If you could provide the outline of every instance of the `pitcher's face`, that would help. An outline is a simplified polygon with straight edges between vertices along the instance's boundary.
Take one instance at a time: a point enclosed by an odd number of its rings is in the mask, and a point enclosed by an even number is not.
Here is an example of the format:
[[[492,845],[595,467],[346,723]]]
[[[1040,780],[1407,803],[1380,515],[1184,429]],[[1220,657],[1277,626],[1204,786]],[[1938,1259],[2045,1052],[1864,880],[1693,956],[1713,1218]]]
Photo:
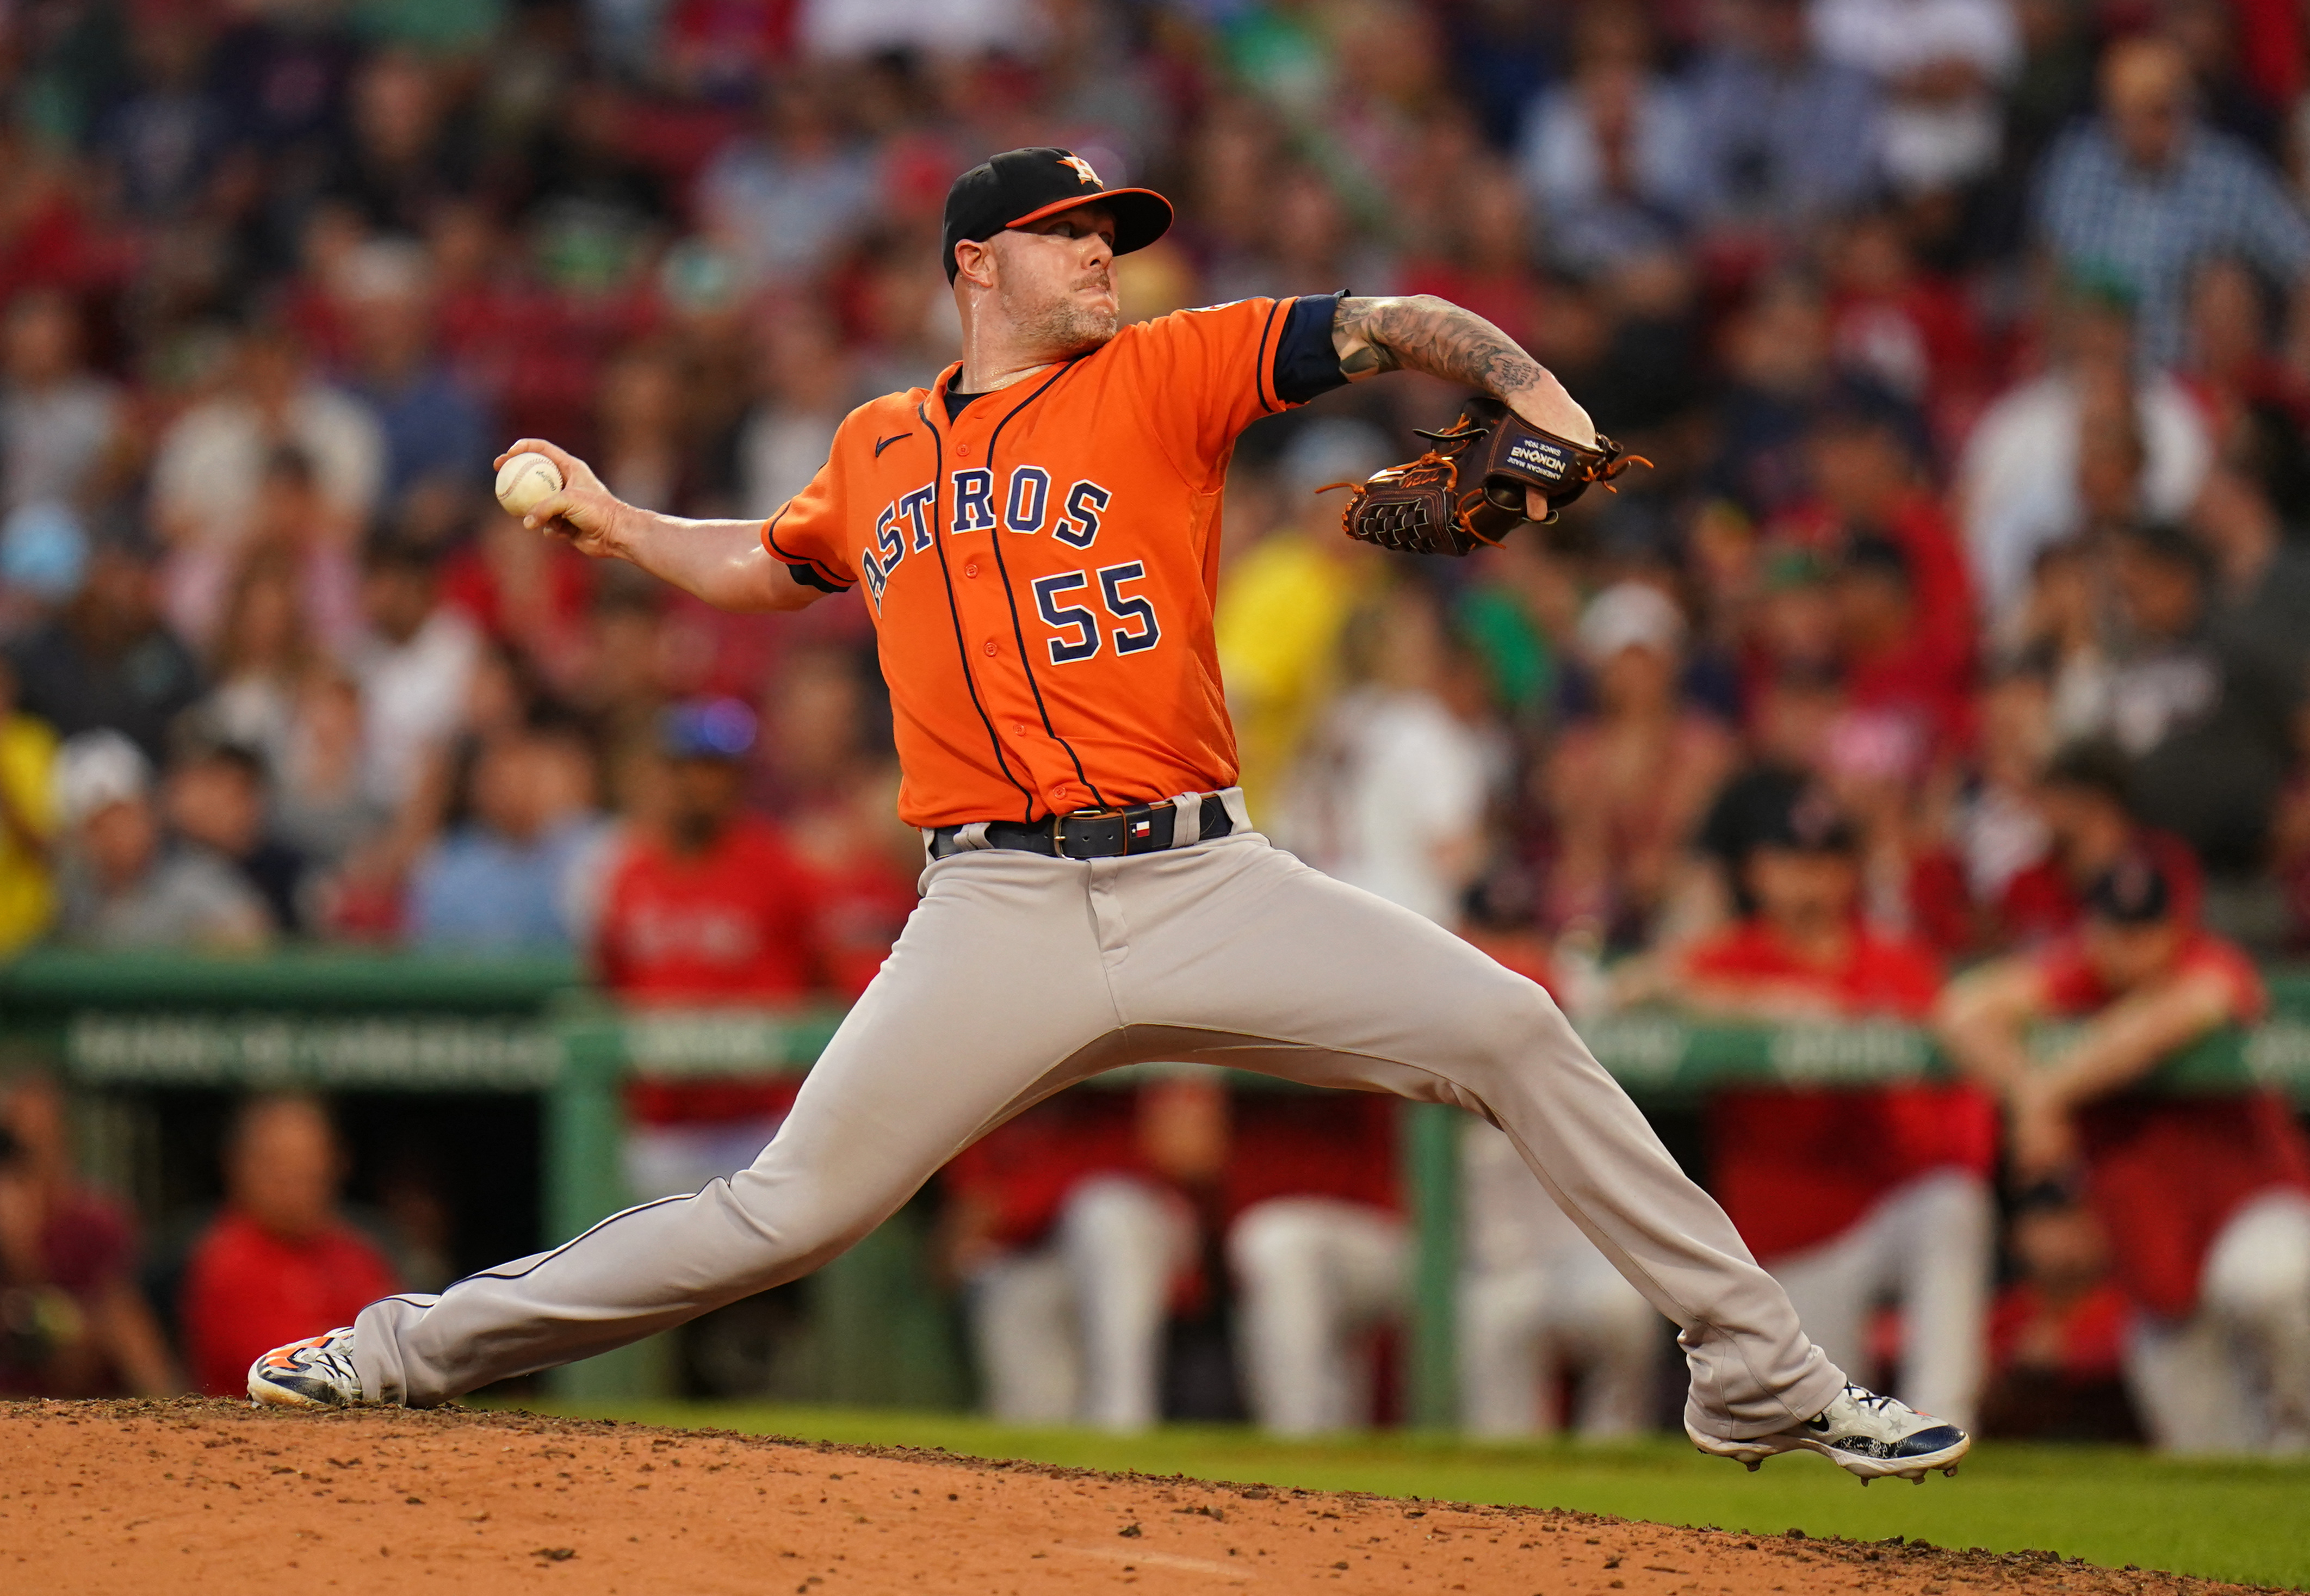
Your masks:
[[[1118,303],[1112,274],[1116,224],[1109,206],[1090,203],[1003,232],[988,242],[995,259],[997,306],[1022,339],[1055,360],[1099,348],[1114,336],[1119,324]]]

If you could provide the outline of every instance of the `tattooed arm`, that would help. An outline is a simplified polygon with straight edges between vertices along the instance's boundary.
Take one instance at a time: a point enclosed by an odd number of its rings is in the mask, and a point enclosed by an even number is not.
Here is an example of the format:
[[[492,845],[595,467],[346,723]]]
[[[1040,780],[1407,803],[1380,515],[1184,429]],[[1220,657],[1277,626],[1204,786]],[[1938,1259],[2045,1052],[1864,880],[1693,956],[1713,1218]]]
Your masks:
[[[1332,333],[1342,372],[1353,381],[1398,369],[1416,370],[1494,395],[1530,422],[1581,445],[1594,444],[1594,424],[1558,380],[1501,331],[1474,313],[1434,296],[1341,299]]]

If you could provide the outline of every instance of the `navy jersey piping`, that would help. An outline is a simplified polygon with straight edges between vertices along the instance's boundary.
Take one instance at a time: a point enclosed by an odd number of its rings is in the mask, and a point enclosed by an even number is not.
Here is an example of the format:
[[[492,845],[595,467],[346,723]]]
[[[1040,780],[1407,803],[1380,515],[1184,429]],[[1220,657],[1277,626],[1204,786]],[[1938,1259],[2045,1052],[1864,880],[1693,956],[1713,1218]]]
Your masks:
[[[917,403],[917,414],[932,437],[935,455],[932,504],[934,542],[939,559],[960,667],[974,709],[981,719],[1003,776],[1020,793],[1025,806],[1020,819],[1030,822],[1034,818],[1034,794],[1010,770],[1002,742],[977,692],[953,587],[946,550],[946,537],[940,501],[944,481],[943,439],[923,403]]]
[[[643,1202],[604,1218],[517,1271],[508,1272],[502,1268],[475,1271],[452,1285],[466,1280],[488,1279],[506,1280],[519,1279],[551,1261],[586,1237],[621,1219],[666,1203],[690,1201],[697,1193],[678,1193]]]
[[[1002,533],[999,525],[990,532],[990,540],[1012,622],[1021,668],[1026,676],[1045,731],[1066,753],[1078,776],[1098,804],[1105,808],[1107,800],[1089,776],[1075,750],[1054,727],[1029,657],[1017,604],[1017,595],[1010,581],[1002,551]],[[1003,429],[1089,356],[1079,356],[1068,361],[996,423],[991,432],[986,447],[987,471],[994,473],[996,447]]]
[[[777,513],[763,524],[761,540],[770,553],[786,563],[796,579],[831,594],[847,592],[855,584],[841,583],[809,556],[789,553],[782,549],[773,535],[775,527],[790,509],[792,502],[790,499]]]

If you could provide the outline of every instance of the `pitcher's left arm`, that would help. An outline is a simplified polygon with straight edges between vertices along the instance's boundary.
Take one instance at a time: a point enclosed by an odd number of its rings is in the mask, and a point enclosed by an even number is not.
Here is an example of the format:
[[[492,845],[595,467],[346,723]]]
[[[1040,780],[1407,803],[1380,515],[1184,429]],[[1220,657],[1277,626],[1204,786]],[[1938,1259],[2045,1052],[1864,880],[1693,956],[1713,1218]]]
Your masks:
[[[1498,328],[1472,312],[1433,295],[1372,298],[1342,297],[1333,318],[1333,337],[1342,373],[1353,382],[1397,369],[1419,371],[1490,395],[1528,421],[1575,443],[1593,447],[1597,437],[1593,421],[1557,378]]]

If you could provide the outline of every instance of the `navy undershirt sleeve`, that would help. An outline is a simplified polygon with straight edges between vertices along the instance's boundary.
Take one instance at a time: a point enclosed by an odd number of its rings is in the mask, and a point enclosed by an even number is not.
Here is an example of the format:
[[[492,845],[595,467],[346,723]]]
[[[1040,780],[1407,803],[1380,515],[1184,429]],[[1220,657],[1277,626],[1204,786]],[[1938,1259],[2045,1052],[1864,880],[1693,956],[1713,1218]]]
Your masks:
[[[1344,290],[1330,294],[1303,296],[1293,302],[1276,345],[1272,377],[1274,393],[1287,403],[1303,403],[1346,384],[1333,341],[1333,326],[1339,301],[1348,295]]]
[[[786,567],[793,578],[797,584],[830,594],[838,594],[849,591],[848,587],[827,578],[807,565],[789,562]]]

